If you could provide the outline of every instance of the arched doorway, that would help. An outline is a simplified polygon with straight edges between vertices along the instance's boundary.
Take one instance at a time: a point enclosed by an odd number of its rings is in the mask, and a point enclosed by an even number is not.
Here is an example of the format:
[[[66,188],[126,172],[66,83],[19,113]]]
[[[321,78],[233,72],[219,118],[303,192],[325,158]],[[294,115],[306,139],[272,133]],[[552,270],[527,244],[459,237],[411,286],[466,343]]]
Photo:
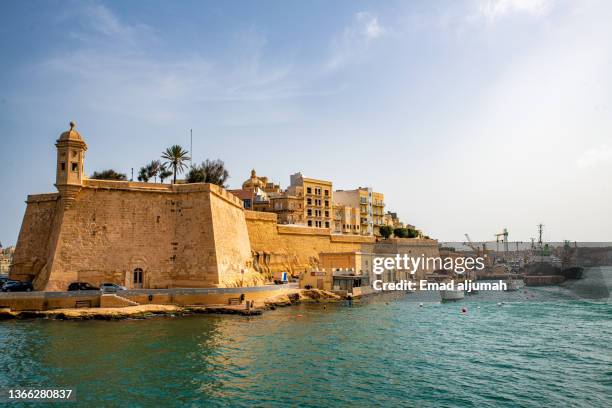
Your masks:
[[[143,287],[143,269],[139,267],[138,267],[134,269],[133,274],[133,280],[132,278],[133,288],[139,289]]]

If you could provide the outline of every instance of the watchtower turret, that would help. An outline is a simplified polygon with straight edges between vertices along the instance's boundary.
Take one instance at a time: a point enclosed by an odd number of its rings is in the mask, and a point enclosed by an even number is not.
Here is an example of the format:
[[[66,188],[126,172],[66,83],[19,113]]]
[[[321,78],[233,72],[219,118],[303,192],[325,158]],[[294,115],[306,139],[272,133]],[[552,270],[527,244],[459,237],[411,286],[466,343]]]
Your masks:
[[[57,153],[56,187],[65,203],[65,208],[69,208],[81,187],[84,175],[84,157],[87,146],[81,136],[75,129],[76,125],[74,122],[70,122],[70,129],[62,133],[56,143]]]

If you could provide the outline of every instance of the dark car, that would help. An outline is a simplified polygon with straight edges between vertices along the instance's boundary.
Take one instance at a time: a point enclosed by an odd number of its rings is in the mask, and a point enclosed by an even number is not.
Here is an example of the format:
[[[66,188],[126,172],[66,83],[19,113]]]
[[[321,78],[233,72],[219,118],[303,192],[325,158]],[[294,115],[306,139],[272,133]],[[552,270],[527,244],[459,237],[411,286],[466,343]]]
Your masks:
[[[72,282],[68,287],[68,291],[90,290],[100,290],[100,288],[94,286],[86,282]]]
[[[33,287],[31,282],[16,281],[10,280],[5,282],[0,291],[5,292],[29,292],[33,290]]]

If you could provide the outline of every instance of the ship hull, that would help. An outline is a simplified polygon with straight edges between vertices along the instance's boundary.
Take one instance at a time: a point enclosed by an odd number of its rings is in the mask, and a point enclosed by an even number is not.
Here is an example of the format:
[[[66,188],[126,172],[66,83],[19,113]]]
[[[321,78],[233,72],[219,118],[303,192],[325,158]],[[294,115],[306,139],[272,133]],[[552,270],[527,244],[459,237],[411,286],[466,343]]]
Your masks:
[[[464,291],[454,290],[441,290],[440,293],[441,298],[442,302],[455,301],[459,300],[464,299],[465,295]]]
[[[525,266],[525,275],[530,276],[562,276],[566,279],[581,279],[583,272],[583,268],[579,266],[564,268],[558,266],[554,266],[546,263],[533,263]]]

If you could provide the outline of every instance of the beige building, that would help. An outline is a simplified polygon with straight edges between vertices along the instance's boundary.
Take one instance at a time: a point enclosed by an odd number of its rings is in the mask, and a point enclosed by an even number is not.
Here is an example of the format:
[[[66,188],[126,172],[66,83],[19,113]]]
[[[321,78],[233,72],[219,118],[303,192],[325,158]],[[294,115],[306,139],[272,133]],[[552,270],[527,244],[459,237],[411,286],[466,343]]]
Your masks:
[[[303,225],[305,224],[304,201],[303,195],[294,196],[285,192],[283,193],[274,193],[269,195],[269,207],[264,211],[272,212],[277,214],[277,220],[279,224],[290,224]]]
[[[301,225],[305,224],[304,215],[304,198],[302,190],[297,187],[291,194],[287,191],[282,191],[280,185],[269,182],[267,177],[258,177],[254,168],[251,172],[251,177],[244,182],[241,189],[228,190],[233,194],[240,198],[243,202],[244,209],[250,210],[276,213],[278,217],[277,220],[279,224],[294,224]]]
[[[334,221],[332,233],[337,234],[350,234],[359,235],[361,234],[360,230],[361,226],[360,221],[360,212],[358,208],[337,204],[333,204],[333,215]]]
[[[290,185],[287,190],[287,194],[296,195],[299,190],[303,191],[304,201],[304,218],[306,225],[310,227],[333,229],[332,186],[332,182],[328,181],[303,177],[299,172],[290,176]]]
[[[397,228],[402,228],[404,227],[404,223],[400,221],[399,217],[398,217],[397,213],[388,211],[387,212],[383,217],[383,225],[392,226],[390,227]]]
[[[0,274],[6,274],[9,272],[10,266],[12,262],[13,254],[15,250],[14,245],[3,249],[0,245]]]
[[[379,227],[384,225],[384,194],[375,192],[370,188],[360,188],[353,190],[338,190],[334,192],[334,203],[338,205],[351,207],[359,210],[360,218],[360,233],[363,235],[379,235]]]

